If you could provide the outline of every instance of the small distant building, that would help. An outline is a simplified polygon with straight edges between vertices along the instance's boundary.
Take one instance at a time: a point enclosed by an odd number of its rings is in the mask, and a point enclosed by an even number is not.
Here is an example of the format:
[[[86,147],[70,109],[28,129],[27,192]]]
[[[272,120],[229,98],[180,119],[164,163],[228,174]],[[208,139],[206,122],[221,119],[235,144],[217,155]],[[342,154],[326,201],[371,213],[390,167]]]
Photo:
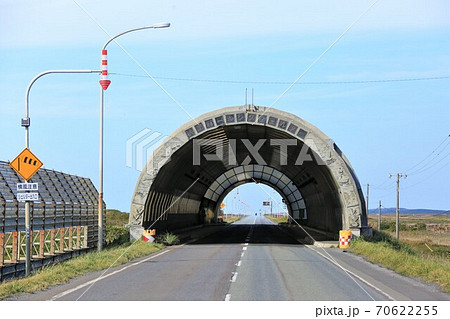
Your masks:
[[[31,202],[31,211],[32,269],[36,269],[44,265],[57,261],[65,260],[97,246],[98,202],[98,192],[90,179],[78,176],[41,168],[28,182],[38,184],[38,200]],[[9,165],[7,162],[0,161],[0,281],[9,278],[20,276],[24,273],[25,249],[25,214],[24,203],[17,200],[17,183],[24,182]]]

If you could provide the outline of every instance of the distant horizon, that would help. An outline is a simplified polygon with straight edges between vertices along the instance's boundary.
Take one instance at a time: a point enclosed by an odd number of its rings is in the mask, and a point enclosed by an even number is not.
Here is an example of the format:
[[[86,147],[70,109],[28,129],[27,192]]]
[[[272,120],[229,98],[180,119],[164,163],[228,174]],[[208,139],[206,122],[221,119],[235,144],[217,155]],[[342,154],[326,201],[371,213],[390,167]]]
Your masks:
[[[450,210],[429,209],[423,208],[411,208],[399,207],[400,213],[415,214],[413,213],[422,214],[437,214],[435,215],[442,214],[450,214]],[[384,208],[383,206],[382,211],[382,213],[387,214],[395,214],[396,207],[390,207]],[[372,208],[374,209],[369,209],[369,215],[374,214],[378,214],[378,208]],[[392,210],[394,212],[389,212]],[[390,211],[388,212],[385,211]]]
[[[448,210],[431,209],[421,208],[409,208],[401,207],[400,209],[400,213],[402,213],[402,209],[404,212],[405,210],[409,213],[413,213],[416,211],[427,211],[431,213],[421,212],[416,212],[419,214],[425,214],[438,213],[436,214],[442,213],[440,214],[445,213],[450,215],[450,209]],[[372,208],[374,209],[369,209],[369,215],[376,214],[374,215],[378,214],[378,208]],[[391,214],[395,213],[396,208],[394,207],[388,207],[386,208],[382,208],[382,212],[388,210],[394,210],[394,212],[392,213],[384,213],[387,214]],[[130,213],[127,211],[123,211],[119,209],[115,208],[107,208],[107,210],[113,210],[128,214]],[[249,215],[255,213],[259,213],[259,211],[256,211],[252,213],[242,212],[239,214],[245,215]],[[230,212],[226,213],[227,214],[234,214],[236,213]],[[263,213],[267,214],[269,213],[265,212]]]

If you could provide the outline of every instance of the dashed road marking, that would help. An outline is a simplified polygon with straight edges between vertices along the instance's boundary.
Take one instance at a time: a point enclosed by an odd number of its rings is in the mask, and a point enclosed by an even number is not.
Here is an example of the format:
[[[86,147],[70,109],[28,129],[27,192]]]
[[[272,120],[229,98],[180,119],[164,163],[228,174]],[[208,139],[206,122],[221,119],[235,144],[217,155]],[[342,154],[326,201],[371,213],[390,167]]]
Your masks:
[[[236,282],[237,277],[238,273],[239,272],[234,272],[232,277],[230,281],[232,282]]]
[[[226,294],[224,302],[225,301],[230,301],[231,299],[231,294]]]

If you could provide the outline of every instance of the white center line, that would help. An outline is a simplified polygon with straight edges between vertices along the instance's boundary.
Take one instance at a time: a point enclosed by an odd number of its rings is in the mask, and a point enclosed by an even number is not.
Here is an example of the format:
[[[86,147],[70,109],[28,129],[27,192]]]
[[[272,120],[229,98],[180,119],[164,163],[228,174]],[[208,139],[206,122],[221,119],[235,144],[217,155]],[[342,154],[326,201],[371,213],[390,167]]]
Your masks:
[[[238,273],[239,272],[234,272],[232,278],[231,277],[231,282],[236,282],[237,277]]]

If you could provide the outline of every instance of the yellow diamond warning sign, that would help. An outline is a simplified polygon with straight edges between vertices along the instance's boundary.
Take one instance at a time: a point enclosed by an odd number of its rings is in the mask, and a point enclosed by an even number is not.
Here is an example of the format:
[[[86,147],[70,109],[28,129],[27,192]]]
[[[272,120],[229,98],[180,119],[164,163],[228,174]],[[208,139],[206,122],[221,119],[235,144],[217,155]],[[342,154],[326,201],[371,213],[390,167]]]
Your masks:
[[[22,178],[27,181],[34,175],[43,164],[27,147],[9,164]]]

